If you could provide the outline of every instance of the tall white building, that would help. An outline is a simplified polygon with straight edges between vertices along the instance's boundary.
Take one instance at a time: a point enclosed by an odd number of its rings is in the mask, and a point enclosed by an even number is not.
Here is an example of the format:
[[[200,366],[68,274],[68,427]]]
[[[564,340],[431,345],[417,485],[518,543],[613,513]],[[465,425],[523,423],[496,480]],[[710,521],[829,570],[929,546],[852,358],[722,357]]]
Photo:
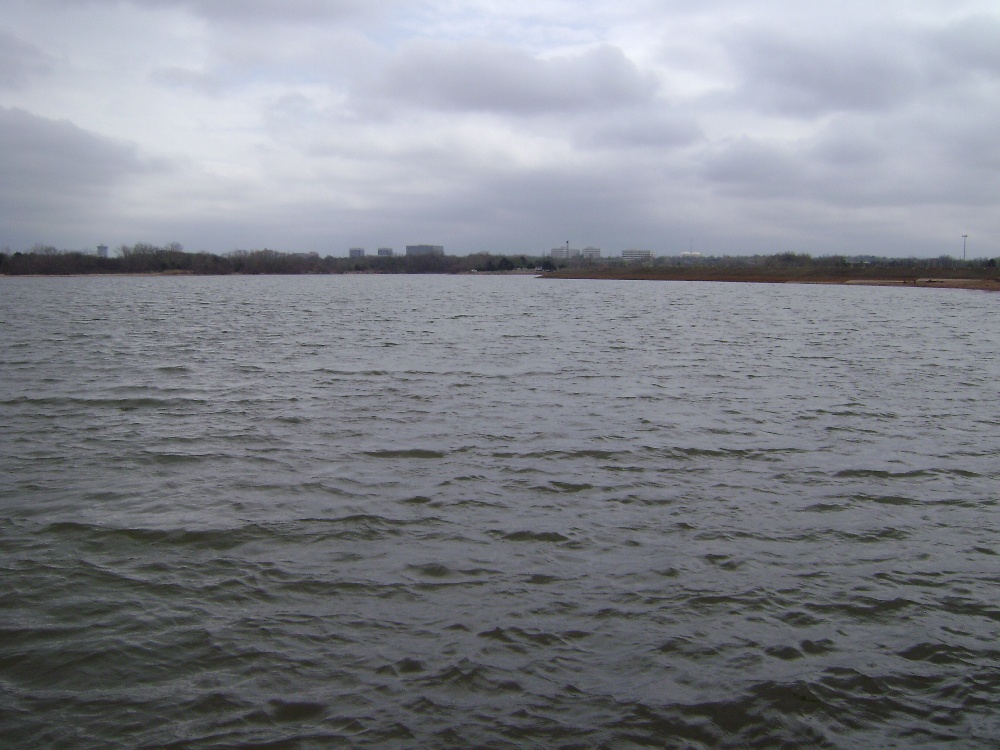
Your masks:
[[[649,250],[628,249],[622,251],[622,257],[623,261],[651,261],[654,257],[653,251]]]
[[[365,252],[364,248],[360,247],[353,247],[349,249],[349,258],[360,258],[365,256]]]

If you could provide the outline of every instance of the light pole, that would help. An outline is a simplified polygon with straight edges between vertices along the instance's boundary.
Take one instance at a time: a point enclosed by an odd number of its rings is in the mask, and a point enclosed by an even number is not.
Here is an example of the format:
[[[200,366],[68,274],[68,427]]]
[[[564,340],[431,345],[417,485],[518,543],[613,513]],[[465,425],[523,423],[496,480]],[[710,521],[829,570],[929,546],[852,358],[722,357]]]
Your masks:
[[[966,243],[968,235],[967,234],[963,234],[962,236],[963,240],[963,261],[967,260],[966,259]]]

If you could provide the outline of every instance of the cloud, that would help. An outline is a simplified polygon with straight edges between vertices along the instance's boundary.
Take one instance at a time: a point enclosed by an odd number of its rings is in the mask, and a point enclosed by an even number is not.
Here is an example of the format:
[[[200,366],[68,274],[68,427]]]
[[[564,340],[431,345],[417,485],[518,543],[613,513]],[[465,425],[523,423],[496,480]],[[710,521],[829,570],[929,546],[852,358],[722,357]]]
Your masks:
[[[54,58],[35,45],[24,41],[0,29],[0,88],[19,89],[36,80],[52,73],[54,68]]]
[[[341,19],[354,19],[375,14],[370,4],[360,0],[283,0],[279,3],[272,0],[240,0],[236,2],[225,2],[221,0],[123,0],[129,4],[141,9],[177,9],[186,11],[210,21],[240,24],[273,23],[294,24]],[[116,5],[120,0],[83,0],[95,5]],[[77,4],[81,0],[56,0],[65,4]],[[381,0],[384,9],[392,0]]]
[[[638,148],[669,149],[691,145],[704,139],[704,130],[694,117],[684,114],[674,115],[648,110],[638,112],[618,111],[602,117],[589,118],[581,126],[581,142],[587,146],[610,149],[633,149]]]
[[[920,92],[923,71],[910,55],[893,48],[893,36],[862,34],[846,38],[809,38],[795,32],[753,31],[735,39],[731,51],[733,62],[741,76],[737,96],[777,113],[806,117],[847,110],[886,110],[911,100]]]
[[[994,134],[1000,114],[1000,14],[991,0],[813,4],[774,0],[673,0],[669,3],[550,0],[364,3],[359,0],[247,0],[0,0],[6,11],[0,36],[0,134],[4,231],[35,241],[75,246],[93,225],[107,225],[106,242],[180,240],[186,247],[225,251],[241,245],[342,252],[350,245],[405,244],[421,237],[460,252],[478,249],[532,251],[564,242],[686,250],[692,235],[703,251],[780,250],[837,251],[841,238],[879,234],[879,252],[941,254],[941,243],[954,235],[1000,236],[1000,143]]]
[[[225,91],[226,87],[225,83],[219,76],[199,70],[179,67],[166,67],[152,71],[151,78],[152,82],[161,86],[177,88],[186,88],[207,96],[218,96]]]
[[[928,45],[939,55],[934,63],[947,65],[952,68],[975,71],[991,76],[1000,76],[1000,19],[995,16],[977,15],[963,18],[929,34]]]
[[[74,228],[88,225],[99,214],[104,215],[106,201],[115,187],[131,176],[146,173],[150,168],[141,161],[133,146],[116,142],[85,131],[65,120],[59,121],[37,116],[23,110],[0,107],[0,172],[4,177],[0,184],[0,215],[15,237],[6,238],[4,242],[31,241],[31,233],[38,233],[34,239],[43,239],[43,233],[57,234],[67,225]]]
[[[647,100],[655,93],[656,83],[652,76],[641,73],[619,48],[606,45],[571,56],[540,58],[517,48],[485,42],[441,42],[419,41],[407,45],[374,82],[370,92],[382,99],[431,109],[465,111],[487,111],[521,115],[578,110],[591,110],[628,105]]]
[[[711,150],[704,161],[705,175],[713,184],[742,193],[759,197],[768,196],[787,196],[801,186],[803,164],[788,148],[747,137],[723,144]]]

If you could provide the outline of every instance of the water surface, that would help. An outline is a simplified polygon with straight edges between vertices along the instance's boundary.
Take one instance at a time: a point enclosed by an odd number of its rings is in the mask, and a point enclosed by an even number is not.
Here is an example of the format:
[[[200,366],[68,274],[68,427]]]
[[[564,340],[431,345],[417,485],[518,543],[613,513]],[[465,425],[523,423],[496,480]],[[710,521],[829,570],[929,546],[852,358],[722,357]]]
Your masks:
[[[527,277],[0,278],[0,416],[0,713],[4,747],[562,747],[988,747],[1000,733],[999,481],[1000,477],[1000,336],[994,295],[944,290],[674,282],[541,281]]]

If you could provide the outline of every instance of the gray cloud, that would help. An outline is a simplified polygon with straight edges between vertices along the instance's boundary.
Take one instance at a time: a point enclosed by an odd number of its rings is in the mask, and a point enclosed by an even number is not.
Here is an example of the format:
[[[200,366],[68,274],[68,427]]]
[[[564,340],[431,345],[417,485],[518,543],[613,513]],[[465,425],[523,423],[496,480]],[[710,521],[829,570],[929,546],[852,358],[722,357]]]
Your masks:
[[[793,32],[754,31],[736,39],[730,49],[734,62],[742,77],[737,96],[780,113],[806,117],[844,110],[882,110],[891,108],[912,99],[920,89],[922,71],[912,57],[895,49],[886,36],[863,34],[841,39],[833,39],[827,36],[812,38]]]
[[[3,224],[9,227],[13,236],[3,239],[8,244],[27,243],[60,233],[68,226],[73,229],[88,225],[104,213],[106,200],[112,188],[130,176],[146,172],[149,168],[140,161],[134,148],[87,132],[67,121],[57,121],[37,116],[22,110],[0,107],[0,172],[4,177],[0,184],[0,213]]]
[[[721,144],[710,151],[704,160],[705,174],[708,180],[717,185],[731,188],[745,194],[759,197],[768,196],[786,196],[801,188],[803,163],[788,149],[756,139],[746,137],[732,142]]]
[[[137,8],[148,8],[152,9],[171,8],[183,9],[209,20],[240,24],[269,23],[299,23],[340,19],[353,19],[383,12],[372,8],[373,3],[367,3],[362,0],[284,0],[277,2],[270,0],[240,0],[236,2],[225,2],[221,0],[124,0]],[[82,0],[93,4],[117,5],[120,0]],[[64,4],[79,4],[80,0],[55,0]]]
[[[39,78],[52,73],[54,66],[54,59],[40,48],[33,44],[24,41],[0,29],[0,88],[18,89]]]
[[[983,252],[998,252],[1000,192],[1000,13],[986,0],[963,0],[946,8],[939,0],[818,6],[782,0],[633,3],[551,1],[459,4],[301,0],[230,3],[202,0],[0,0],[7,8],[0,48],[0,83],[8,109],[0,111],[3,229],[27,240],[78,245],[75,237],[102,223],[115,229],[104,241],[178,240],[188,247],[218,250],[259,246],[341,253],[348,245],[403,244],[425,238],[454,250],[535,251],[569,239],[614,250],[635,245],[670,252],[687,248],[691,236],[702,251],[843,251],[842,239],[859,248],[876,235],[878,252],[940,254],[943,243],[968,230]],[[159,156],[171,168],[151,171],[143,154]]]
[[[705,136],[703,129],[694,118],[684,115],[672,115],[656,112],[623,110],[606,116],[589,118],[580,126],[581,132],[580,141],[587,146],[612,149],[625,148],[641,148],[668,149],[687,146],[702,140]]]
[[[152,82],[158,85],[175,88],[185,88],[207,96],[218,96],[227,88],[225,83],[219,76],[199,70],[177,67],[169,67],[153,70],[151,77]]]
[[[503,112],[523,115],[567,110],[591,110],[632,104],[649,99],[655,93],[656,83],[652,77],[644,74],[616,47],[606,45],[571,57],[539,58],[515,48],[483,42],[439,43],[424,41],[408,45],[374,84],[372,92],[379,97],[434,109]]]
[[[927,44],[940,55],[934,62],[962,70],[980,72],[992,76],[1000,76],[1000,18],[979,15],[962,19],[930,34]]]

